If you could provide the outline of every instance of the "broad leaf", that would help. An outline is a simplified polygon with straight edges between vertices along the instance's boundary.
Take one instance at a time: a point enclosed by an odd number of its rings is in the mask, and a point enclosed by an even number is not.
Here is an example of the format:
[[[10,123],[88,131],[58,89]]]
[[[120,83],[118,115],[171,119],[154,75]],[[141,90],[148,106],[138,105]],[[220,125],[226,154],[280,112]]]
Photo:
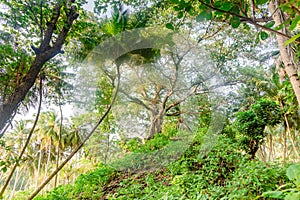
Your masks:
[[[166,28],[173,30],[174,30],[174,26],[170,23],[167,23],[166,26]]]
[[[239,18],[234,16],[232,18],[231,16],[230,23],[233,28],[238,28],[240,24],[241,23]]]
[[[297,26],[298,23],[300,19],[300,15],[298,15],[294,20],[293,19],[290,27],[290,30],[294,30]]]
[[[299,200],[300,198],[300,192],[296,192],[298,193],[291,193],[287,195],[284,199],[285,200]]]
[[[296,184],[297,187],[300,186],[300,165],[292,165],[288,167],[286,171],[287,177]]]
[[[268,0],[256,0],[255,2],[257,3],[255,4],[262,5],[268,2]]]
[[[229,11],[232,7],[232,4],[229,2],[225,2],[221,5],[220,9],[225,11]]]
[[[266,32],[262,31],[261,30],[260,35],[261,40],[266,40],[268,38],[268,34]]]
[[[269,192],[264,192],[263,195],[264,197],[275,198],[279,198],[279,199],[283,197],[283,192],[281,191],[267,191]]]
[[[273,21],[269,22],[265,25],[265,27],[270,28],[274,26],[275,22]]]
[[[196,21],[198,22],[202,22],[203,21],[212,19],[212,12],[209,10],[204,10],[196,17]]]
[[[180,19],[182,18],[184,14],[182,13],[184,12],[179,12],[177,17]]]

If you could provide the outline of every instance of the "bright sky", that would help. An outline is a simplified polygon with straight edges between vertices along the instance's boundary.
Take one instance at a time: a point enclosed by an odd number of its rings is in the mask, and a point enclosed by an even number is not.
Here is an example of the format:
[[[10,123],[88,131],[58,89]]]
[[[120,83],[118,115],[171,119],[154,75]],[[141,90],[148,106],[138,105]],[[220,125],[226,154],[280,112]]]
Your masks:
[[[94,0],[88,0],[88,3],[83,6],[84,8],[85,9],[89,11],[93,11],[94,4]]]
[[[35,117],[32,115],[36,114],[37,110],[37,106],[36,108],[30,108],[28,112],[25,114],[25,118],[29,118],[33,119]],[[88,0],[88,3],[83,6],[84,8],[85,9],[89,11],[93,11],[94,4],[94,0]],[[64,112],[65,117],[69,117],[72,113],[70,112],[73,109],[72,108],[70,105],[66,105],[62,107],[64,107],[64,108]],[[24,118],[24,113],[16,115],[15,120],[25,119]],[[45,111],[49,110],[48,107],[48,106],[43,105],[42,108],[42,112]],[[57,111],[58,111],[58,108],[51,108],[53,109]],[[0,30],[2,27],[1,22],[0,24]],[[69,112],[66,112],[65,111],[69,111]],[[0,8],[1,10],[1,6]]]

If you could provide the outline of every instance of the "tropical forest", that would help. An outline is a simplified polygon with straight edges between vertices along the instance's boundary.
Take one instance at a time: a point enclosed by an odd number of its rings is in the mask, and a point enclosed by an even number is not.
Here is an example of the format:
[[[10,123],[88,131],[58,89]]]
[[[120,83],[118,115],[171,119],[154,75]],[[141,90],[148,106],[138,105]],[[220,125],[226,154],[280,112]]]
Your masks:
[[[0,199],[7,200],[131,200],[269,200],[273,199],[300,200],[300,0],[0,0]]]

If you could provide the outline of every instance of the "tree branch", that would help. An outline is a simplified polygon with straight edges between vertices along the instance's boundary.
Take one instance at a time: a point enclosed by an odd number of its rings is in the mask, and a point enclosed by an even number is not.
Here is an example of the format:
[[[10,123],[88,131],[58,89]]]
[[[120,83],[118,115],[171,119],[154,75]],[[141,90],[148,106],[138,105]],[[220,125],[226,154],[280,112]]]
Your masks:
[[[47,22],[47,27],[43,41],[40,45],[40,52],[43,52],[49,49],[50,47],[50,43],[53,33],[54,30],[56,26],[58,19],[60,15],[60,11],[62,7],[62,2],[60,1],[58,1],[54,7],[52,11],[52,16],[49,22]]]
[[[141,100],[137,98],[131,96],[124,91],[125,90],[120,89],[120,92],[123,94],[134,103],[135,103],[142,106],[148,110],[150,110],[152,109],[148,106]]]
[[[170,104],[166,109],[165,112],[167,112],[172,108],[178,105],[183,102],[197,91],[198,86],[196,85],[194,86],[193,86],[188,94],[184,97],[174,103]]]
[[[117,67],[117,79],[118,81],[115,93],[111,102],[109,106],[103,115],[99,120],[98,122],[87,136],[76,149],[74,149],[68,157],[57,167],[55,171],[53,171],[43,183],[34,191],[28,199],[29,200],[31,200],[45,187],[60,170],[70,161],[73,157],[83,146],[89,139],[93,134],[109,113],[116,100],[117,96],[118,92],[119,94],[120,84],[120,74],[119,67]]]
[[[15,91],[1,104],[0,109],[0,130],[2,130],[12,114],[17,108],[20,103],[25,97],[30,89],[34,84],[35,80],[41,69],[44,64],[58,54],[62,52],[61,50],[63,43],[64,43],[68,33],[69,32],[74,21],[78,16],[75,12],[75,8],[71,7],[66,17],[66,24],[60,33],[53,47],[50,47],[50,43],[53,33],[55,27],[58,21],[60,14],[60,10],[62,6],[61,1],[58,1],[55,5],[52,12],[52,16],[50,22],[47,23],[47,29],[45,33],[45,36],[43,40],[40,45],[40,48],[35,48],[36,55],[34,60],[29,70],[25,76],[21,84],[15,88]]]
[[[259,22],[254,19],[248,17],[242,16],[238,14],[228,11],[227,11],[220,9],[208,4],[201,0],[197,0],[201,3],[211,9],[215,11],[221,12],[224,13],[240,18],[240,20],[251,24],[257,27],[267,31],[270,32],[277,34],[290,39],[291,38],[290,36],[283,33],[270,28],[264,26],[257,23],[257,22]],[[261,21],[261,20],[262,19],[258,20]],[[266,19],[268,19],[267,17]]]
[[[0,199],[2,198],[5,191],[16,169],[19,165],[19,163],[25,152],[32,136],[38,121],[40,115],[42,100],[42,79],[40,79],[39,90],[39,99],[40,97],[38,108],[37,114],[33,125],[29,133],[26,141],[25,144],[18,157],[15,164],[12,169],[10,173],[6,179],[4,184],[0,192]]]

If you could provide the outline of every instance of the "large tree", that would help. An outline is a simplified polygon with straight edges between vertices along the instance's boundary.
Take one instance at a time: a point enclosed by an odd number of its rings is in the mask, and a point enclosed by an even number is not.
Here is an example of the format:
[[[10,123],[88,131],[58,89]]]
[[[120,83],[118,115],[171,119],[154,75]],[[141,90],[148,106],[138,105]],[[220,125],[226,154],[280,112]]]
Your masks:
[[[165,1],[165,9],[174,9],[178,14],[177,18],[180,19],[187,15],[194,16],[198,22],[209,21],[220,23],[229,23],[233,28],[237,28],[241,23],[250,24],[258,30],[260,39],[264,40],[268,37],[268,33],[276,35],[278,47],[280,52],[280,60],[283,64],[283,68],[291,83],[299,105],[300,103],[300,82],[298,74],[299,73],[299,50],[298,52],[300,34],[296,32],[298,27],[299,30],[299,19],[300,21],[299,13],[300,3],[296,0],[287,1],[275,0],[257,0],[247,1],[243,0],[239,1],[234,0],[228,1],[205,1],[207,0],[190,1],[174,0],[169,2]],[[166,26],[172,29],[177,28],[171,23]],[[249,25],[244,27],[249,28]]]
[[[72,28],[74,21],[78,18],[80,9],[82,2],[73,0],[42,1],[23,1],[2,1],[0,2],[5,8],[1,13],[1,20],[5,24],[1,32],[0,45],[6,50],[3,58],[5,62],[1,62],[1,83],[4,89],[1,93],[2,96],[0,104],[0,137],[4,134],[6,125],[30,91],[43,67],[57,55],[64,52],[62,49]]]

